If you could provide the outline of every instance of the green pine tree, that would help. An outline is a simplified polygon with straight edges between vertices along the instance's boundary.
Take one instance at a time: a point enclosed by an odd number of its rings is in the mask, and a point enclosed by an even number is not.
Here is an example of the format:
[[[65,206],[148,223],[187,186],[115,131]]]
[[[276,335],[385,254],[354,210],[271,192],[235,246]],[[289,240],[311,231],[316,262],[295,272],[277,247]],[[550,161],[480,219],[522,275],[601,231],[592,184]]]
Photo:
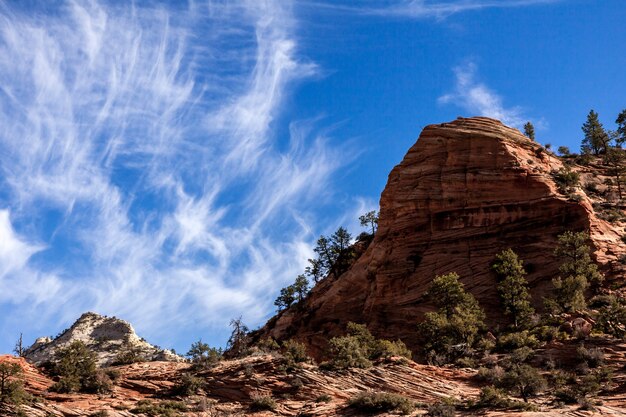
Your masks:
[[[309,282],[305,276],[306,275],[300,274],[302,275],[298,275],[295,281],[292,285],[294,294],[297,302],[301,302],[305,299],[309,292]]]
[[[447,361],[453,360],[455,346],[462,345],[468,347],[474,344],[477,334],[484,326],[484,313],[473,295],[466,292],[456,273],[450,273],[445,275],[438,276],[434,279],[428,292],[429,296],[438,310],[434,312],[426,313],[425,319],[419,326],[419,333],[422,339],[422,345],[424,352],[427,356],[434,354],[442,357]]]
[[[379,218],[377,211],[373,210],[375,211],[370,211],[363,215],[359,217],[361,227],[368,227],[371,231],[371,233],[373,236],[376,232],[378,226],[378,222]]]
[[[626,143],[626,108],[619,113],[615,123],[618,125],[617,132],[616,142],[620,147],[625,141]]]
[[[534,141],[535,139],[535,130],[533,125],[529,120],[524,126],[524,133],[529,139]]]
[[[528,283],[525,277],[526,273],[523,266],[523,263],[512,249],[506,249],[496,256],[496,261],[492,267],[500,279],[498,285],[498,289],[504,308],[505,314],[510,315],[512,319],[515,328],[528,325],[533,314],[534,310],[531,304],[531,298],[528,289]]]
[[[604,129],[602,124],[599,120],[598,114],[593,110],[591,110],[587,117],[587,121],[583,124],[582,129],[584,136],[581,147],[581,151],[584,153],[592,152],[595,156],[605,153],[609,142],[609,137]]]
[[[586,232],[574,232],[568,231],[558,236],[558,245],[554,253],[558,257],[563,260],[560,270],[561,276],[553,279],[554,291],[553,297],[548,300],[548,306],[553,309],[567,312],[586,309],[585,293],[591,284],[597,287],[604,279],[597,266],[592,260],[588,243],[590,235]]]

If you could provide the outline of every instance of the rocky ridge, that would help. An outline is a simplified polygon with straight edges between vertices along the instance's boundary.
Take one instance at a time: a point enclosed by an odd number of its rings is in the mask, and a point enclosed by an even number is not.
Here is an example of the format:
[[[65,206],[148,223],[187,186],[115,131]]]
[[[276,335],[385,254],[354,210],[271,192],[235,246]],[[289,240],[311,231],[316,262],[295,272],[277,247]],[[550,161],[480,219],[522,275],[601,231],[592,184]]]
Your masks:
[[[480,384],[475,377],[476,370],[423,365],[397,358],[378,362],[372,368],[335,371],[324,370],[312,364],[304,364],[286,372],[282,356],[277,352],[221,362],[211,369],[195,369],[190,363],[172,362],[145,362],[108,368],[118,374],[112,392],[108,394],[61,394],[48,391],[54,381],[23,359],[5,355],[0,357],[0,363],[19,363],[23,370],[26,391],[38,399],[19,406],[0,404],[0,415],[8,417],[87,417],[105,412],[108,417],[154,416],[136,411],[139,405],[148,401],[156,405],[169,400],[185,405],[187,411],[171,415],[201,417],[250,415],[263,416],[357,416],[362,414],[348,405],[350,399],[363,392],[380,392],[397,393],[421,405],[410,415],[417,416],[426,415],[426,406],[452,397],[459,403],[478,400]],[[606,415],[625,415],[626,393],[623,388],[626,381],[626,373],[623,366],[626,350],[626,343],[608,344],[601,339],[588,341],[606,349],[608,363],[614,370],[611,394],[602,396],[602,403],[595,413],[579,410],[577,405],[566,406],[539,399],[535,404],[537,412],[514,412],[519,417],[540,417]],[[172,391],[187,375],[192,375],[200,381],[202,387],[190,396],[178,396]],[[561,345],[557,343],[542,353],[565,361],[575,353],[576,344]],[[494,417],[512,415],[511,411],[459,409],[455,415],[481,415]],[[251,405],[259,396],[269,396],[277,402],[273,411],[256,411]],[[378,413],[379,416],[399,415],[396,413]]]
[[[34,344],[25,350],[24,357],[33,364],[38,365],[53,360],[56,351],[67,346],[74,341],[82,341],[97,357],[98,366],[107,366],[113,364],[121,353],[129,350],[146,361],[183,361],[181,357],[168,350],[157,347],[152,345],[136,334],[131,324],[118,318],[104,316],[91,312],[87,312],[80,317],[70,328],[64,331],[55,338],[44,337],[36,340]]]
[[[373,334],[380,338],[401,339],[413,350],[417,347],[415,325],[432,307],[424,295],[435,275],[456,271],[466,287],[479,301],[487,314],[489,325],[499,324],[503,318],[496,289],[496,278],[490,267],[497,252],[513,248],[525,262],[531,291],[537,308],[542,308],[542,299],[551,288],[551,278],[558,275],[559,262],[553,255],[558,235],[568,230],[576,231],[589,230],[595,259],[600,265],[609,280],[623,280],[624,266],[621,261],[626,249],[621,237],[623,229],[602,219],[593,209],[597,201],[579,186],[574,193],[563,193],[554,178],[554,172],[564,168],[564,162],[539,144],[493,118],[458,118],[453,122],[427,126],[401,163],[392,170],[380,200],[379,228],[368,248],[343,275],[328,277],[315,287],[303,306],[286,310],[270,321],[260,332],[260,337],[270,336],[278,340],[293,338],[306,342],[319,357],[329,336],[341,335],[348,321],[365,323]],[[578,170],[585,181],[598,175],[587,168],[573,165],[571,169]]]

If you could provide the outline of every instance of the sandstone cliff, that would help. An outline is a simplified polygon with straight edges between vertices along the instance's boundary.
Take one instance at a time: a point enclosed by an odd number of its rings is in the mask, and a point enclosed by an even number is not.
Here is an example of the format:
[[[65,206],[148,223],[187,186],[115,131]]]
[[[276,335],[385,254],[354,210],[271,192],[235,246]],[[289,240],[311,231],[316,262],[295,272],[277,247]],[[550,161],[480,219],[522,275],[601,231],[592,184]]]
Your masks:
[[[54,359],[54,355],[57,350],[66,346],[76,340],[84,342],[90,350],[97,355],[98,365],[103,366],[109,365],[114,362],[120,353],[131,351],[136,355],[147,361],[179,361],[183,359],[170,351],[153,346],[137,335],[129,322],[112,317],[102,316],[91,312],[84,314],[69,328],[53,339],[46,337],[37,339],[35,343],[25,351],[24,357],[32,363],[38,365]]]
[[[377,337],[400,338],[412,348],[416,347],[415,325],[431,307],[423,295],[436,275],[456,271],[466,288],[475,295],[487,313],[490,324],[499,324],[503,319],[496,288],[496,278],[489,268],[496,254],[504,249],[513,248],[525,262],[534,301],[538,308],[551,287],[551,278],[557,275],[559,263],[552,254],[559,234],[569,230],[590,230],[594,254],[609,279],[622,279],[623,266],[619,260],[626,250],[620,237],[621,229],[599,218],[593,208],[594,201],[579,186],[575,193],[562,194],[551,173],[564,167],[561,159],[513,129],[493,119],[475,117],[426,127],[400,164],[393,169],[381,197],[379,227],[372,243],[347,272],[338,277],[330,276],[317,285],[303,307],[289,309],[270,321],[260,333],[280,340],[293,337],[308,342],[314,354],[321,352],[329,336],[340,334],[348,321],[365,323]],[[598,174],[580,167],[583,180]]]

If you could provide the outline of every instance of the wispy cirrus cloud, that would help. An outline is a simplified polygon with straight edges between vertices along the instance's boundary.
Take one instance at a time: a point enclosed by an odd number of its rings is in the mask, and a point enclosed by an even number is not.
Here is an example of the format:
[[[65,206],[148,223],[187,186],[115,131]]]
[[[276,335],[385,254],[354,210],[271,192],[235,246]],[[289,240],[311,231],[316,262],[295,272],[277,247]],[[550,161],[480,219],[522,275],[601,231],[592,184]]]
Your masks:
[[[268,314],[275,291],[302,271],[314,237],[303,219],[315,220],[320,203],[312,200],[329,189],[329,179],[340,166],[339,149],[311,122],[293,122],[288,146],[279,146],[274,127],[291,85],[316,73],[316,66],[299,55],[290,1],[240,1],[194,3],[188,6],[119,5],[90,1],[66,1],[49,13],[20,9],[18,4],[0,6],[0,125],[0,173],[0,232],[8,246],[1,249],[16,261],[0,277],[3,288],[19,279],[29,288],[48,288],[46,297],[24,291],[22,298],[0,299],[0,312],[11,315],[13,323],[35,313],[40,319],[36,324],[21,323],[22,330],[31,337],[54,322],[68,323],[87,308],[135,321],[138,328],[160,338],[162,344],[180,343],[181,338],[197,338],[199,331],[214,330],[218,336],[231,318],[245,312],[244,318],[255,324]],[[12,337],[5,325],[1,330],[5,339]]]
[[[403,0],[399,1],[389,1],[385,6],[370,8],[368,12],[373,14],[411,18],[417,19],[430,17],[443,18],[455,14],[463,12],[492,8],[510,8],[531,6],[555,3],[561,0],[469,0],[447,1],[411,0]]]
[[[455,86],[452,92],[443,95],[438,98],[438,104],[451,104],[461,108],[473,115],[485,116],[497,119],[510,126],[521,128],[525,121],[521,108],[517,107],[505,107],[501,96],[484,84],[476,79],[477,66],[472,62],[454,68],[455,78]]]
[[[369,1],[365,0],[360,2],[335,2],[331,3],[321,2],[312,2],[311,5],[334,10],[373,16],[406,18],[411,19],[418,19],[433,18],[442,19],[458,13],[494,8],[499,9],[544,5],[560,2],[564,0],[447,0],[443,1],[439,0],[377,0]]]

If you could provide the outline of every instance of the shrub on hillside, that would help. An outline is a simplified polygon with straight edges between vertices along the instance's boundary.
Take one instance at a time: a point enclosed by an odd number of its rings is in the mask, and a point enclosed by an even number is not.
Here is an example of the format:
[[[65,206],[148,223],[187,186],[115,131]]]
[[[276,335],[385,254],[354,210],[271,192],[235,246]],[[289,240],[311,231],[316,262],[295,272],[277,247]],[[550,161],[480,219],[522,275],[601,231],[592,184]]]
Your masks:
[[[626,307],[623,299],[614,298],[607,300],[607,303],[599,308],[598,315],[596,322],[596,327],[605,333],[618,338],[624,338],[626,335]]]
[[[520,364],[512,367],[506,371],[500,383],[501,387],[506,389],[510,392],[519,396],[526,402],[531,397],[539,393],[545,389],[546,385],[545,379],[541,375],[537,369],[527,364]]]
[[[192,344],[186,355],[193,362],[196,367],[204,368],[214,366],[222,360],[223,352],[221,348],[214,348],[205,343],[204,344],[201,339]]]
[[[367,393],[361,393],[349,400],[349,405],[353,408],[361,412],[368,413],[375,413],[397,411],[403,414],[409,414],[414,410],[414,405],[411,400],[399,394],[382,392],[371,392]]]
[[[183,402],[173,401],[167,401],[153,402],[149,400],[142,400],[136,403],[136,406],[129,411],[134,414],[143,414],[148,416],[171,417],[176,417],[180,415],[180,413],[188,411],[187,407]]]
[[[308,355],[306,345],[302,343],[292,340],[288,340],[282,343],[283,353],[285,358],[289,364],[296,364],[301,363],[308,362],[312,359]]]
[[[126,365],[134,363],[145,362],[146,358],[144,357],[140,348],[129,344],[125,344],[114,360],[113,365]]]
[[[112,385],[111,380],[104,371],[97,369],[96,362],[96,357],[94,353],[90,351],[84,343],[80,341],[75,341],[66,347],[58,350],[55,355],[55,360],[53,368],[53,373],[60,378],[51,388],[52,391],[64,393],[80,392],[99,393],[107,393],[111,391]]]
[[[577,353],[578,357],[582,362],[586,363],[589,368],[596,368],[604,364],[604,351],[598,347],[589,349],[583,346],[579,346],[577,349]]]
[[[329,348],[331,357],[330,362],[330,367],[336,369],[359,368],[368,368],[372,366],[367,349],[363,346],[362,346],[357,337],[353,336],[333,337],[329,343]]]
[[[579,174],[568,167],[562,168],[557,171],[552,171],[552,175],[559,189],[563,194],[567,194],[572,192],[579,184],[580,178]]]
[[[23,371],[20,365],[16,363],[1,362],[0,365],[0,403],[19,404],[26,401],[29,397],[23,388],[23,380],[22,382]]]
[[[379,358],[388,359],[392,357],[402,357],[408,359],[412,359],[412,353],[407,347],[401,340],[391,341],[382,339],[376,341],[371,356],[375,359]]]
[[[505,334],[500,336],[497,341],[497,348],[502,351],[511,351],[523,347],[528,347],[533,349],[539,347],[539,342],[536,337],[527,330]]]
[[[252,401],[250,408],[254,411],[275,410],[277,406],[276,401],[269,395],[254,395],[251,397]]]
[[[193,395],[197,393],[204,385],[204,381],[200,378],[196,377],[188,373],[184,373],[177,384],[172,388],[172,392],[174,395],[187,396]]]
[[[257,343],[256,347],[259,349],[260,352],[265,353],[272,353],[280,351],[280,346],[276,340],[270,337],[262,339]]]
[[[452,399],[448,399],[440,402],[429,405],[427,409],[427,416],[434,417],[454,417],[456,408],[454,403]]]
[[[389,358],[393,356],[401,356],[410,359],[413,355],[403,342],[399,340],[395,341],[390,341],[382,339],[376,339],[370,332],[365,325],[349,322],[347,326],[347,335],[339,337],[332,338],[329,343],[329,347],[331,359],[327,365],[331,368],[338,369],[344,369],[353,367],[360,368],[367,368],[371,366],[373,360],[381,358]]]

